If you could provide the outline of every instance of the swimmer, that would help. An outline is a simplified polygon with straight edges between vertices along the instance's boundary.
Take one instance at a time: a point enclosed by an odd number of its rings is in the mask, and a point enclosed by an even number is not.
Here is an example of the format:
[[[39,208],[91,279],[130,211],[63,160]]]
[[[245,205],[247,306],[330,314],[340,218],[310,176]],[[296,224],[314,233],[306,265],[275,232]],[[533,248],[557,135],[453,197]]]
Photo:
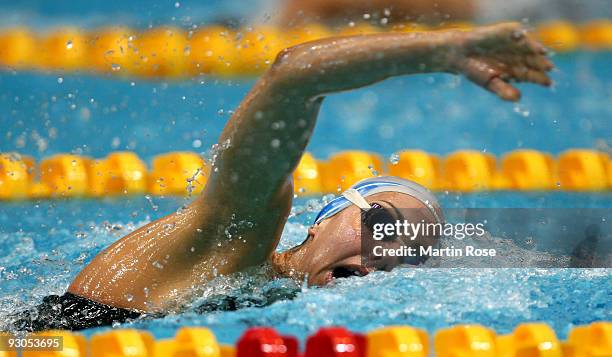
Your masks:
[[[305,243],[279,254],[275,252],[292,205],[293,194],[292,175],[310,139],[324,98],[329,94],[367,86],[395,76],[438,72],[460,74],[504,100],[517,101],[521,93],[511,82],[530,82],[546,86],[551,83],[547,73],[553,67],[541,45],[527,37],[519,24],[507,23],[478,28],[468,32],[450,30],[422,33],[389,33],[324,39],[299,45],[282,51],[272,66],[256,83],[226,125],[218,141],[218,154],[204,191],[192,203],[167,216],[146,225],[119,240],[98,254],[75,278],[64,295],[47,297],[33,312],[20,315],[15,325],[17,329],[36,330],[53,328],[80,329],[138,317],[177,311],[191,300],[199,287],[218,276],[231,274],[269,263],[277,275],[305,279],[311,285],[324,285],[338,277],[367,274],[373,270],[389,270],[404,262],[394,257],[382,259],[369,266],[361,266],[360,228],[362,220],[369,224],[397,217],[397,208],[419,208],[420,216],[402,218],[414,221],[439,222],[444,218],[434,196],[416,183],[392,177],[372,178],[359,183],[326,206],[309,229]],[[426,238],[418,237],[415,244],[431,245]]]
[[[435,1],[429,0],[289,0],[282,11],[279,21],[283,26],[295,26],[310,22],[323,22],[333,26],[338,25],[344,26],[349,23],[366,21],[384,25],[388,23],[405,22],[415,22],[433,24],[451,21],[469,21],[475,18],[477,9],[476,0],[439,0]]]

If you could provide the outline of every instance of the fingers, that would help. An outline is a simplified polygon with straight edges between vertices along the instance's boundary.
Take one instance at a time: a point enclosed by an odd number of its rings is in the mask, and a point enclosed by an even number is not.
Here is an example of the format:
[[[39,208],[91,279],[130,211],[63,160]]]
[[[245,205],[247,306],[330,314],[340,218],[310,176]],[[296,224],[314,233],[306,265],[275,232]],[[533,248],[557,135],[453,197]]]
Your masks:
[[[467,58],[463,66],[465,75],[472,81],[477,84],[481,86],[485,86],[493,77],[498,77],[502,75],[502,71],[490,64],[482,60],[475,58]]]
[[[510,84],[504,81],[498,77],[493,77],[485,86],[486,89],[494,93],[502,99],[509,101],[516,101],[520,100],[521,94],[519,90],[514,87]]]
[[[520,91],[505,81],[502,77],[507,76],[507,72],[502,70],[502,68],[478,59],[471,58],[466,60],[464,67],[464,72],[468,79],[494,93],[504,100],[512,101],[516,101],[520,99]]]
[[[551,80],[545,72],[538,69],[534,69],[521,65],[516,65],[518,66],[511,67],[509,71],[513,74],[508,78],[504,78],[503,76],[499,76],[503,79],[510,79],[523,82],[530,82],[538,84],[545,86],[550,86],[552,82]]]
[[[554,67],[553,63],[546,57],[544,56],[528,56],[524,58],[527,65],[527,66],[533,69],[541,71],[549,71],[553,69]]]
[[[468,79],[494,93],[504,100],[515,101],[520,99],[520,91],[508,82],[514,81],[523,82],[529,82],[545,86],[550,86],[552,82],[547,72],[554,68],[553,63],[547,57],[547,50],[537,41],[530,38],[519,23],[508,23],[481,28],[475,32],[471,42],[472,46],[461,66]]]
[[[526,77],[527,81],[545,86],[549,86],[553,83],[552,82],[551,80],[546,73],[540,71],[529,69],[526,73]]]
[[[538,55],[545,56],[548,54],[548,50],[539,42],[536,40],[530,38],[527,41],[528,48],[535,54]]]
[[[475,55],[486,56],[519,56],[523,58],[526,56],[533,56],[535,69],[544,70],[551,70],[552,64],[546,57],[548,52],[544,46],[539,42],[531,37],[519,23],[504,23],[502,24],[482,27],[474,31],[471,41],[471,49]]]

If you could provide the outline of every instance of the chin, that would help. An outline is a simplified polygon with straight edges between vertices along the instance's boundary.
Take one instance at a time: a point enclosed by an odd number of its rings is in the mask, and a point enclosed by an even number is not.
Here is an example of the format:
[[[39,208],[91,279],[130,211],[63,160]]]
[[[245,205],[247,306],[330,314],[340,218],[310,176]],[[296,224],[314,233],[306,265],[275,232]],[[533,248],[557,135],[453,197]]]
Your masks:
[[[322,271],[324,272],[320,272],[313,275],[309,275],[308,284],[310,286],[324,286],[328,284],[332,281],[333,281],[333,277],[331,271]]]

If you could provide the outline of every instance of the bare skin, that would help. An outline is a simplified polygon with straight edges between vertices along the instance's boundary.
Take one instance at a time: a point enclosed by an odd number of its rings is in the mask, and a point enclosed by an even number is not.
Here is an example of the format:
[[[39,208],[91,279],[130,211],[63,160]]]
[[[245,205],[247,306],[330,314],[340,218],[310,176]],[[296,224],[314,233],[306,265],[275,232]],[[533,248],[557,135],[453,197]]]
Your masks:
[[[322,100],[327,94],[366,86],[394,76],[421,73],[441,72],[463,74],[469,79],[505,100],[517,101],[521,94],[510,82],[531,82],[549,86],[550,80],[546,73],[553,67],[541,46],[525,36],[519,24],[511,23],[479,28],[470,32],[442,31],[427,33],[392,33],[324,39],[292,47],[280,53],[273,66],[259,79],[225,127],[219,139],[219,152],[204,191],[192,203],[178,211],[138,229],[104,250],[74,279],[67,291],[104,304],[140,311],[166,311],[184,303],[199,286],[220,274],[230,274],[269,262],[282,274],[301,278],[308,274],[309,283],[320,285],[329,281],[331,271],[340,264],[359,270],[356,250],[358,239],[358,211],[354,206],[310,229],[308,242],[280,256],[274,253],[292,204],[293,190],[291,177],[310,139]],[[399,207],[419,207],[420,203],[410,196],[394,193],[380,193],[367,198]],[[398,262],[379,262],[377,268],[388,270]]]
[[[350,22],[373,21],[379,23],[383,18],[389,23],[410,21],[416,22],[436,24],[449,21],[468,21],[474,19],[476,12],[476,4],[474,0],[348,0],[288,0],[281,15],[280,22],[287,26],[294,26],[314,21],[326,23],[330,25],[345,25]]]

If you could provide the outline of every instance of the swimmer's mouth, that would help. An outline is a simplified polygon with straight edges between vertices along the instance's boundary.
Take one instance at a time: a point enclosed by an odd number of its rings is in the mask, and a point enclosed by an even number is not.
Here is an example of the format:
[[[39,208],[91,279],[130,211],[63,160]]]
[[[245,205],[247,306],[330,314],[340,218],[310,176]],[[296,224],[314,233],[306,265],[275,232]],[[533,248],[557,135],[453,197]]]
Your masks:
[[[369,272],[367,268],[360,266],[339,266],[332,269],[331,274],[331,278],[335,279],[342,278],[346,278],[354,276],[359,276],[359,277],[367,275]]]

